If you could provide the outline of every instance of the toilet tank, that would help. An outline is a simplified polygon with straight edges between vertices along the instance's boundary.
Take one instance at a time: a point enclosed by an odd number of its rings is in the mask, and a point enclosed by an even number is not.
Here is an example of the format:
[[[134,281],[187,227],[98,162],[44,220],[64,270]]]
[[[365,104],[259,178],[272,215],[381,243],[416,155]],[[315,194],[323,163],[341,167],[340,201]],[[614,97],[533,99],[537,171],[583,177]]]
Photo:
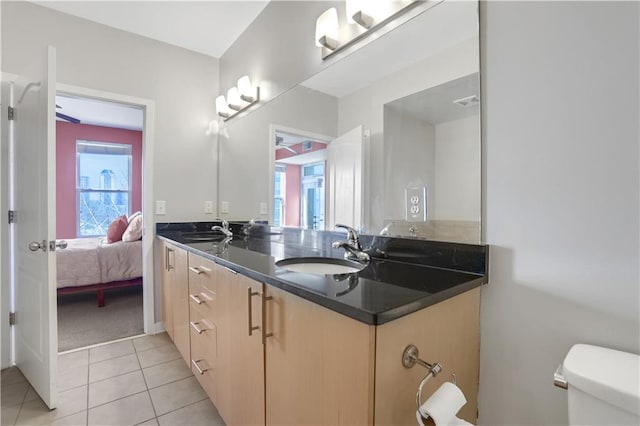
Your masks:
[[[640,355],[584,344],[576,344],[569,351],[562,365],[562,374],[567,381],[569,425],[640,425]]]

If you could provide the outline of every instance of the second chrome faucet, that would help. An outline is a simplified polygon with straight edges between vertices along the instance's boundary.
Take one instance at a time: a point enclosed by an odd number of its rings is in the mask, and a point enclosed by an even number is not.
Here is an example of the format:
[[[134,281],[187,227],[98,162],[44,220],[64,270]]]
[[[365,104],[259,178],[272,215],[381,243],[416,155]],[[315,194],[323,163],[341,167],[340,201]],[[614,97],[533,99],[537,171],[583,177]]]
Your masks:
[[[366,262],[370,261],[370,256],[362,248],[358,233],[354,228],[343,224],[336,224],[335,227],[345,229],[347,230],[347,241],[337,241],[332,244],[332,248],[343,248],[345,251],[345,259],[352,260],[356,260],[362,262]]]

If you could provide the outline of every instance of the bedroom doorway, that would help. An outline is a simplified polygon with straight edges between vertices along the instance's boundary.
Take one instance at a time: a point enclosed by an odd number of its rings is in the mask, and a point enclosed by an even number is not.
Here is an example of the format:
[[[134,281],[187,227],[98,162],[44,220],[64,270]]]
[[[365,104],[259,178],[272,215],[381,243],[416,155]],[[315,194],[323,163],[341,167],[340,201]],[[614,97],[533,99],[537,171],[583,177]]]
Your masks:
[[[62,352],[155,331],[153,316],[152,278],[145,257],[150,251],[145,245],[150,245],[142,235],[143,225],[149,222],[143,213],[147,211],[143,193],[148,194],[148,184],[143,191],[144,158],[150,158],[149,133],[144,126],[149,123],[150,104],[146,102],[134,102],[121,96],[79,88],[58,85],[56,102],[56,239],[67,241],[67,248],[57,251],[58,352]]]

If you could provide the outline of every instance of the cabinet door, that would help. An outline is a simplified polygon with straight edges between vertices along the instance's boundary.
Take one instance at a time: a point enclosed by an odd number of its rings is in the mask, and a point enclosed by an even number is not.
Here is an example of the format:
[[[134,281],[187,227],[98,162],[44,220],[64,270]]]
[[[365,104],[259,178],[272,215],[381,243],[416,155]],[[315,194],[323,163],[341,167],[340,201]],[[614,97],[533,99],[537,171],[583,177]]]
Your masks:
[[[188,266],[186,250],[171,245],[172,254],[168,257],[172,263],[169,271],[173,314],[173,339],[176,346],[186,363],[189,364],[191,359],[190,352],[189,314],[188,289],[188,277],[187,270]]]
[[[265,347],[266,383],[266,425],[296,425],[313,424],[336,425],[373,425],[375,332],[374,328],[266,284],[267,296],[272,298],[266,301],[266,332],[274,334],[266,339]]]
[[[167,333],[173,341],[173,309],[171,293],[171,279],[170,270],[173,257],[173,251],[169,245],[161,241],[160,244],[160,249],[161,281],[162,311],[162,323]]]
[[[264,425],[264,349],[262,344],[261,329],[262,314],[261,305],[262,284],[218,265],[217,295],[219,302],[218,306],[219,320],[217,324],[218,344],[217,372],[218,388],[217,407],[227,425]],[[252,326],[261,328],[250,330]]]

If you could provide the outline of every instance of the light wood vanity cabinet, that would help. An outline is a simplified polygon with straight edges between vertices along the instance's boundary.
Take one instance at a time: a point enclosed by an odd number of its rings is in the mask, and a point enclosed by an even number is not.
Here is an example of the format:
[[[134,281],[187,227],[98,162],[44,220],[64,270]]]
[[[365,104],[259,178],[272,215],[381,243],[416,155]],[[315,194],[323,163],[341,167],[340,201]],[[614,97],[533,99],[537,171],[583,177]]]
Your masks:
[[[267,296],[266,331],[272,334],[265,342],[266,388],[266,425],[294,425],[313,424],[336,425],[373,425],[373,406],[375,339],[375,328],[337,313],[267,284]]]
[[[191,357],[190,352],[188,286],[187,263],[187,251],[165,242],[162,248],[163,254],[161,282],[162,281],[163,324],[169,335],[173,340],[177,348],[187,363]]]
[[[427,383],[423,395],[429,395],[454,374],[468,401],[458,415],[471,423],[476,423],[479,361],[479,287],[379,326],[367,325],[275,287],[255,281],[203,257],[164,243],[170,251],[164,253],[164,262],[171,267],[163,269],[163,306],[173,307],[163,318],[167,328],[173,326],[172,337],[178,346],[184,325],[190,333],[190,364],[193,372],[228,425],[281,425],[285,424],[366,425],[415,424],[415,396],[418,384],[428,371],[417,365],[410,369],[403,368],[401,359],[404,348],[411,343],[419,348],[421,358],[430,363],[439,362],[443,367],[442,373]],[[176,295],[169,273],[181,266],[188,277],[188,292],[184,293],[190,310],[188,319],[176,307],[178,303],[167,299]]]

